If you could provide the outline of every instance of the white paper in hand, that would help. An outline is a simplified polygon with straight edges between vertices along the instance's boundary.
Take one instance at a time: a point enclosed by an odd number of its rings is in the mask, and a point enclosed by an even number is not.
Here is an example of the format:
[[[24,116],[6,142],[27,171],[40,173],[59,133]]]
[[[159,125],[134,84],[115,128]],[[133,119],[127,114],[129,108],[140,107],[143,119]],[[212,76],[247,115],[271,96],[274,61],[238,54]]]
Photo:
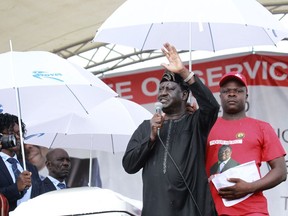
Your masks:
[[[212,181],[218,191],[221,188],[230,186],[234,185],[234,183],[228,182],[227,179],[230,178],[240,178],[245,181],[248,182],[252,182],[257,180],[261,178],[260,177],[255,161],[251,161],[229,169],[222,173],[215,175],[215,176],[212,180]],[[222,199],[223,203],[227,207],[234,205],[246,199],[252,195],[252,193],[251,193],[239,199],[231,200]]]

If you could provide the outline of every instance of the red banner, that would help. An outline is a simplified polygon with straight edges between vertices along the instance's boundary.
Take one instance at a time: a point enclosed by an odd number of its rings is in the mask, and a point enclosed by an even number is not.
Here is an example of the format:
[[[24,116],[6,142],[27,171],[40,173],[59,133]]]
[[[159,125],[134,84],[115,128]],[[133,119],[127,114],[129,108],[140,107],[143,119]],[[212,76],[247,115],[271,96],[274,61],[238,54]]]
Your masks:
[[[246,76],[248,85],[253,86],[288,86],[288,54],[270,53],[255,54],[249,53],[243,53],[241,54],[233,55],[207,59],[193,62],[193,66],[192,69],[213,92],[219,92],[218,84],[222,74],[226,73],[232,70],[236,70]],[[112,77],[105,78],[102,80],[110,86],[122,97],[136,102],[140,104],[155,103],[158,90],[159,81],[163,74],[163,67],[153,67],[155,68],[150,68],[145,71],[137,72],[132,71],[128,74],[122,75],[115,75]]]

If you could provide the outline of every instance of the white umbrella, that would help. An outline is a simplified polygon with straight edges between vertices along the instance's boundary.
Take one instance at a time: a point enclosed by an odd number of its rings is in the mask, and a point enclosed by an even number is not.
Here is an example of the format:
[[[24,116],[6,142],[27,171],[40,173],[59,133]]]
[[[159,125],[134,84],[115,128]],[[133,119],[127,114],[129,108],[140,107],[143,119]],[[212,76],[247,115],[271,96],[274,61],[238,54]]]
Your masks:
[[[6,53],[0,54],[0,104],[2,112],[8,112],[22,118],[26,125],[35,125],[42,122],[47,121],[64,116],[70,113],[76,113],[80,115],[88,114],[96,105],[105,100],[118,95],[113,90],[102,81],[84,69],[78,66],[72,64],[66,60],[56,55],[49,52],[40,51],[20,52],[11,51]],[[22,149],[23,159],[25,160],[23,147]]]
[[[150,112],[140,105],[132,101],[120,98],[111,98],[106,100],[93,109],[93,112],[88,115],[80,116],[74,114],[38,125],[38,123],[35,127],[31,126],[28,129],[29,134],[25,140],[26,143],[44,146],[50,148],[58,148],[86,150],[90,150],[89,182],[89,186],[91,185],[92,169],[92,151],[94,150],[112,152],[124,152],[131,136],[137,127],[146,119],[150,119],[153,116]]]
[[[110,215],[123,216],[127,215],[134,216],[140,216],[142,209],[142,202],[137,200],[131,199],[127,197],[108,189],[104,189],[95,187],[80,187],[76,188],[70,188],[62,190],[58,190],[49,192],[24,202],[8,215],[13,216],[20,216],[24,215],[37,216],[39,215],[44,216],[75,215]]]
[[[164,43],[168,42],[174,45],[178,50],[203,50],[212,51],[249,46],[264,45],[276,45],[279,41],[288,36],[288,31],[281,24],[268,10],[255,0],[151,0],[127,0],[104,22],[98,30],[93,40],[95,42],[102,42],[129,46],[143,50],[156,50],[161,48]]]
[[[274,45],[288,35],[287,30],[281,24],[268,10],[255,0],[153,0],[127,0],[104,22],[97,32],[93,41],[98,42],[103,42],[131,46],[143,50],[151,50],[161,48],[164,43],[168,42],[174,45],[181,50],[203,50],[214,51],[245,46],[268,45]],[[191,47],[188,46],[192,43]]]
[[[13,114],[19,115],[17,108],[17,101],[19,104],[21,117],[26,124],[36,124],[40,122],[60,117],[69,113],[86,114],[98,104],[103,101],[109,98],[118,95],[109,86],[86,70],[52,53],[43,51],[30,51],[28,52],[8,52],[0,55],[0,74],[2,78],[0,80],[0,103],[4,112],[9,112]]]
[[[125,151],[128,142],[132,134],[144,119],[149,119],[153,116],[149,111],[142,106],[132,101],[120,98],[111,98],[106,100],[94,108],[92,113],[85,116],[81,116],[73,114],[61,118],[46,122],[42,124],[32,125],[28,128],[28,136],[25,138],[27,143],[39,145],[51,148],[57,148],[55,147],[65,148],[95,150],[113,152],[121,152]]]

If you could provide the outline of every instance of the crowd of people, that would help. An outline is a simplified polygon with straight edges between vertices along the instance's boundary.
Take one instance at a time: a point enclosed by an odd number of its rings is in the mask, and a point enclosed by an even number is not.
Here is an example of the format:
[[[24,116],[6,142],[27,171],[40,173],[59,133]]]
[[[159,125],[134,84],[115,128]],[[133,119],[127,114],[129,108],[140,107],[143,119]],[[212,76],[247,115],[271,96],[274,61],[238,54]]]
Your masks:
[[[261,216],[268,215],[267,200],[263,195],[263,191],[272,188],[286,180],[287,171],[284,157],[286,153],[275,132],[269,123],[246,116],[245,105],[248,95],[247,79],[241,74],[233,71],[223,75],[219,83],[221,106],[223,110],[223,116],[218,117],[219,106],[211,92],[192,71],[188,70],[183,64],[174,46],[166,42],[162,50],[169,63],[163,65],[165,71],[159,85],[158,100],[163,106],[162,113],[156,112],[151,119],[143,122],[134,132],[129,142],[122,161],[123,166],[127,173],[132,174],[142,170],[143,190],[143,216],[156,216],[163,215],[167,216],[194,215],[205,216],[220,215],[224,216],[237,215]],[[262,162],[267,162],[271,170],[264,176],[252,182],[241,179],[242,173],[238,174],[237,178],[233,177],[222,180],[223,186],[216,189],[213,179],[225,172],[248,162],[255,162],[259,173]],[[194,96],[198,104],[197,108],[190,106],[187,100],[189,93]],[[249,197],[230,206],[224,205],[225,201],[239,200],[245,197]]]
[[[172,44],[165,43],[162,50],[169,63],[163,65],[164,73],[160,81],[157,100],[162,104],[162,111],[154,114],[152,118],[143,121],[135,131],[128,144],[122,160],[123,169],[128,173],[133,174],[142,171],[143,191],[143,201],[142,216],[181,216],[192,215],[207,216],[220,215],[224,216],[235,215],[263,216],[269,215],[267,201],[262,192],[278,185],[287,179],[287,171],[284,157],[286,153],[271,125],[267,122],[246,116],[245,105],[248,98],[248,86],[245,76],[236,72],[225,73],[219,82],[221,106],[223,110],[223,115],[218,117],[220,106],[208,87],[203,84],[200,78],[185,67],[176,49]],[[0,113],[0,133],[4,136],[13,135],[16,139],[15,145],[4,143],[2,138],[0,145],[0,187],[1,209],[7,215],[9,211],[13,211],[20,203],[50,191],[67,188],[67,178],[71,170],[71,160],[67,152],[63,149],[42,149],[38,147],[33,150],[34,146],[26,145],[26,151],[30,162],[25,160],[26,170],[23,169],[23,163],[21,155],[20,132],[24,135],[26,131],[25,124],[21,123],[22,128],[19,128],[17,116],[6,113]],[[214,182],[215,178],[229,170],[250,162],[254,163],[260,173],[261,162],[267,162],[270,168],[269,172],[264,176],[252,182],[246,181],[238,176],[222,180],[224,187],[217,188]],[[188,99],[192,95],[197,100],[197,106],[189,104]],[[225,205],[226,201],[242,199],[230,206]],[[31,163],[35,158],[36,152],[41,155],[37,160],[38,164]],[[46,169],[44,176],[40,170]]]
[[[22,154],[19,123],[16,115],[5,113],[0,113],[0,132],[1,136],[0,143],[0,195],[1,201],[0,206],[1,212],[1,216],[5,216],[9,214],[9,212],[15,210],[21,203],[45,193],[55,190],[59,190],[68,188],[67,181],[72,168],[71,163],[71,159],[66,150],[59,148],[48,149],[44,147],[37,146],[29,144],[24,144],[26,158],[24,167]],[[24,137],[26,133],[26,124],[21,120],[21,128],[22,136]],[[26,165],[26,170],[23,169]],[[95,167],[99,170],[99,167]],[[100,179],[100,174],[98,178]]]

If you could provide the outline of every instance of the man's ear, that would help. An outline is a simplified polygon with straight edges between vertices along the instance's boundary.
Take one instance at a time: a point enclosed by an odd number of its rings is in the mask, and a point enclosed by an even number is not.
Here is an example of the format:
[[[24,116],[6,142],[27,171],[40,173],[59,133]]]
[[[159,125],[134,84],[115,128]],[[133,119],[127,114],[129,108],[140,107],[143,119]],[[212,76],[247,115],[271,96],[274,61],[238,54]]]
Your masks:
[[[246,100],[248,98],[248,94],[246,94]]]
[[[189,96],[189,92],[186,90],[185,90],[181,93],[183,94],[182,97],[183,100],[187,100]]]
[[[47,167],[49,167],[50,163],[50,161],[45,161],[46,168]]]

